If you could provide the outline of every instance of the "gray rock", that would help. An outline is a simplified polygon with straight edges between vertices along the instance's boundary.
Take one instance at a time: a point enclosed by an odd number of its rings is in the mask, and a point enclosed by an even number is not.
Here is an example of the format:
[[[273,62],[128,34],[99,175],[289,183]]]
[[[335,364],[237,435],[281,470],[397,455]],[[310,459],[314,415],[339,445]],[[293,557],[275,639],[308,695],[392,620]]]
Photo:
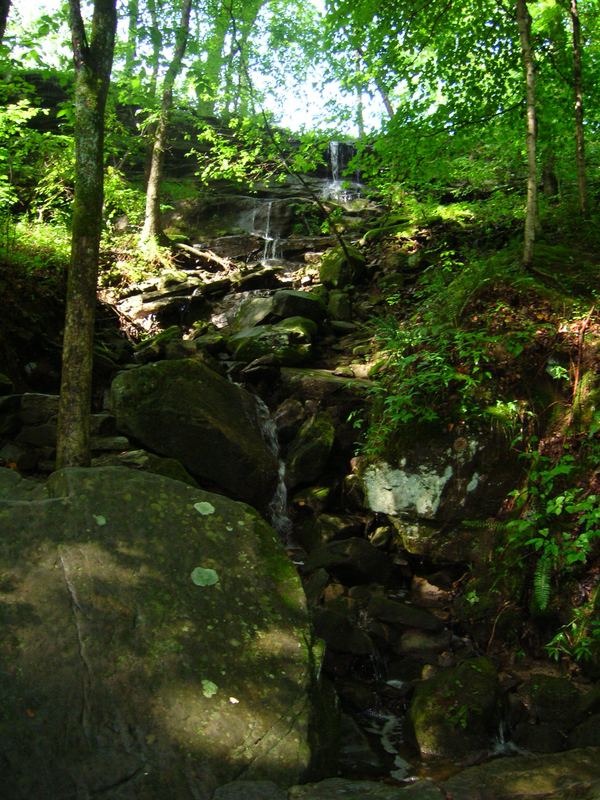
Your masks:
[[[479,431],[463,432],[459,435],[445,435],[432,431],[427,436],[427,448],[422,447],[423,438],[404,444],[401,458],[393,464],[382,461],[369,464],[362,474],[368,506],[371,510],[400,517],[405,516],[420,520],[449,520],[486,517],[495,514],[500,504],[517,481],[522,468],[506,442]]]
[[[305,567],[308,572],[322,567],[330,573],[339,577],[345,585],[351,585],[374,582],[385,583],[391,571],[391,564],[388,558],[364,539],[353,537],[352,538],[331,542],[317,549],[306,558]]]

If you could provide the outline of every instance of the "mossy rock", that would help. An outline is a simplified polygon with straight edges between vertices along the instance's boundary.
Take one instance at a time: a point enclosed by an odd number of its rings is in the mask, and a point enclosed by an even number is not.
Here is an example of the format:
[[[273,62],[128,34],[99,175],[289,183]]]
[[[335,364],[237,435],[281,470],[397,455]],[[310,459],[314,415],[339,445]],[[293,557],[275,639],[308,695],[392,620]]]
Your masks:
[[[364,276],[366,269],[366,260],[362,253],[355,247],[351,245],[346,245],[346,252],[339,246],[326,252],[321,261],[319,273],[321,282],[329,288],[342,289],[348,285],[360,282]]]
[[[59,797],[106,795],[129,800],[211,800],[215,788],[242,774],[249,780],[270,780],[284,786],[304,780],[309,765],[312,704],[320,655],[310,645],[312,637],[301,583],[276,534],[252,507],[155,475],[126,468],[65,469],[53,474],[45,486],[21,480],[11,470],[0,470],[0,526],[4,534],[0,548],[0,612],[3,634],[0,643],[0,747],[3,753],[2,797],[53,800]]]
[[[260,413],[254,397],[242,388],[233,384],[198,360],[181,359],[154,363],[117,374],[111,388],[111,403],[119,430],[157,454],[176,459],[199,481],[209,481],[235,497],[265,509],[272,497],[278,478],[277,460],[261,433]]]
[[[442,671],[417,686],[410,708],[410,717],[421,756],[426,759],[437,758],[464,759],[474,754],[486,751],[497,730],[500,717],[500,696],[497,672],[491,661],[484,657],[465,661],[453,668]]]
[[[290,488],[317,480],[322,473],[327,463],[332,449],[335,436],[335,428],[329,414],[319,413],[307,420],[301,427],[289,448],[286,460],[286,482]]]
[[[232,353],[235,360],[247,364],[266,355],[272,356],[280,366],[294,366],[302,364],[310,360],[312,353],[311,339],[305,339],[305,334],[299,334],[294,330],[289,330],[278,325],[261,325],[256,327],[243,329],[234,334],[227,339],[228,347]]]

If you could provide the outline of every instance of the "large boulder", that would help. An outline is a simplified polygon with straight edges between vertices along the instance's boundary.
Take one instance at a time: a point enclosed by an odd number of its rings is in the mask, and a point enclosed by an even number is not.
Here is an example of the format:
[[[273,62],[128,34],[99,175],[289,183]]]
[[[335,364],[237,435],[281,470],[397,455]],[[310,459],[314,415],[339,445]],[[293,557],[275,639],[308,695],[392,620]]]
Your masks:
[[[582,748],[559,754],[536,756],[528,754],[499,759],[465,770],[443,783],[443,797],[451,797],[455,800],[597,800],[600,796],[600,748]]]
[[[0,695],[3,699],[0,726],[0,781],[4,800],[108,797],[121,800],[209,800],[217,787],[235,779],[277,782],[283,786],[301,781],[309,764],[309,729],[314,657],[302,586],[273,531],[251,507],[164,477],[122,468],[66,469],[53,474],[45,486],[20,479],[12,470],[0,470],[0,610],[3,634],[0,640]]]
[[[381,460],[364,465],[362,474],[368,508],[376,512],[425,521],[453,521],[471,517],[480,518],[494,515],[507,494],[517,483],[522,468],[507,442],[486,432],[462,430],[445,434],[433,431],[427,434],[427,446],[423,448],[423,439],[414,431],[406,431],[406,441],[397,442],[398,455],[391,463]]]
[[[161,455],[178,459],[191,474],[200,481],[209,482],[235,497],[262,508],[266,507],[274,492],[278,475],[277,460],[261,432],[261,412],[254,396],[238,386],[231,383],[201,362],[193,359],[181,359],[150,364],[118,374],[112,384],[111,403],[119,430],[133,437],[145,447]]]
[[[495,668],[489,659],[481,657],[465,661],[453,668],[442,670],[431,678],[418,684],[410,708],[410,715],[417,744],[422,757],[426,759],[436,758],[463,759],[486,753],[498,728],[500,717],[500,695],[498,678]]]

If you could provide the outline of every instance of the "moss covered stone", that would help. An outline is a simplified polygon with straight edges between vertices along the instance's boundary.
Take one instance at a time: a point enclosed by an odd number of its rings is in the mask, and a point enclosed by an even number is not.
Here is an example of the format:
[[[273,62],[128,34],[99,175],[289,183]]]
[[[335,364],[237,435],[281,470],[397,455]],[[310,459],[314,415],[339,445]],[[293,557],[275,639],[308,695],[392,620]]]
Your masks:
[[[350,245],[346,245],[346,252],[339,246],[328,251],[324,254],[320,266],[320,280],[325,286],[336,289],[341,289],[348,285],[358,282],[364,275],[366,264],[365,258],[358,249]]]
[[[489,659],[482,657],[468,660],[451,669],[443,670],[428,680],[424,681],[417,686],[410,708],[410,716],[418,746],[423,758],[445,758],[462,759],[474,753],[485,751],[497,729],[500,717],[498,680],[495,668]]]
[[[111,467],[63,470],[54,474],[46,486],[29,492],[10,470],[0,471],[0,519],[4,536],[0,545],[0,610],[4,627],[0,647],[0,747],[4,755],[2,797],[51,799],[70,796],[113,796],[108,787],[118,786],[122,800],[210,799],[216,787],[239,774],[250,780],[273,780],[285,786],[301,780],[309,763],[309,730],[316,665],[303,593],[298,577],[273,531],[251,507],[156,475]],[[201,572],[212,580],[193,580]]]
[[[233,384],[200,361],[191,358],[154,363],[118,374],[112,384],[111,402],[119,430],[160,455],[178,459],[196,479],[211,482],[240,499],[262,508],[266,506],[271,498],[277,481],[278,464],[270,448],[262,436],[258,409],[254,397],[240,387]]]

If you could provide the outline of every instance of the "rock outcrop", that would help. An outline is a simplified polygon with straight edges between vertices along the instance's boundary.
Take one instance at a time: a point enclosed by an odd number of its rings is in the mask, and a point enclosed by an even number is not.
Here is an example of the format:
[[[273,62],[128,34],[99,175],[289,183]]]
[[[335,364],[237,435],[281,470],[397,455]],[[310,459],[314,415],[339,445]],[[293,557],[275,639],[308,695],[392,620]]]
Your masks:
[[[4,800],[55,800],[68,797],[108,797],[123,800],[210,800],[216,788],[235,779],[274,781],[284,786],[301,781],[310,762],[309,731],[313,666],[310,630],[301,583],[272,530],[252,508],[167,478],[122,468],[66,469],[53,474],[45,485],[20,479],[12,470],[0,470],[0,524],[3,534],[0,553],[0,609],[4,629],[0,645],[0,694],[2,701],[0,778]]]

